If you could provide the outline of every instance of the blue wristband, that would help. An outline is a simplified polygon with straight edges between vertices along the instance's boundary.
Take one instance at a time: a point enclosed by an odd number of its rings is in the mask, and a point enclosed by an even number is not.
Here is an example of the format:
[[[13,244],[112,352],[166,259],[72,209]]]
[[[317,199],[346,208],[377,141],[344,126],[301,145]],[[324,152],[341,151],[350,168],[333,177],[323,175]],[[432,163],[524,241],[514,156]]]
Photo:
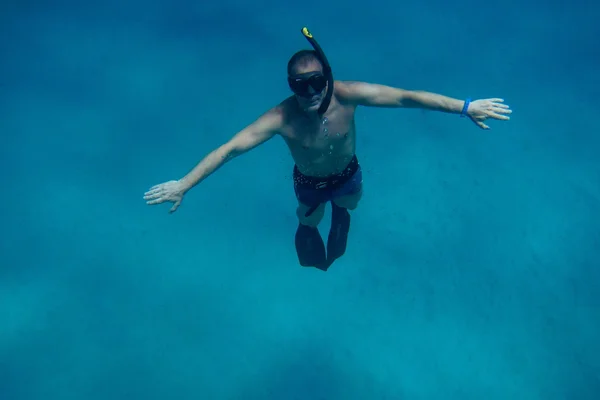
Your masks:
[[[471,101],[470,97],[465,100],[465,102],[460,115],[461,118],[467,116],[467,111]]]

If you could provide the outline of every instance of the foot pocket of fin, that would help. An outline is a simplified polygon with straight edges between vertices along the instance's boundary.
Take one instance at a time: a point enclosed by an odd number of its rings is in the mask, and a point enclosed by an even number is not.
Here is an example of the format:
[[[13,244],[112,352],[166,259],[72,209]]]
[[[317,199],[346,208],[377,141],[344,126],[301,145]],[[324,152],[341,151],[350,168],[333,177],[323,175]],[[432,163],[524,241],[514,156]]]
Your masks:
[[[332,222],[327,244],[327,255],[328,263],[330,264],[345,253],[350,225],[350,215],[347,209],[337,206],[332,201]]]
[[[326,254],[325,245],[321,236],[317,228],[299,224],[295,238],[296,249],[300,265],[307,267],[316,267],[320,269],[319,266],[326,264]]]

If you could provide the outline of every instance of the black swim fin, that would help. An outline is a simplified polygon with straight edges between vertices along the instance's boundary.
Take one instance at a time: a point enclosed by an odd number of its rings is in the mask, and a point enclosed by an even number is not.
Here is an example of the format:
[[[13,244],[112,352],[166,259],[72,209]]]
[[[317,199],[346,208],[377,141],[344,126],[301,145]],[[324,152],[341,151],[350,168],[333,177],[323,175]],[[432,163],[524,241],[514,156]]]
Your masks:
[[[324,266],[326,263],[326,252],[324,242],[317,228],[301,224],[299,224],[295,237],[295,244],[298,257],[301,266],[308,267],[315,267],[319,269],[326,270]]]
[[[327,265],[330,266],[334,261],[342,256],[345,252],[347,244],[347,240],[351,221],[350,214],[346,208],[338,207],[332,200],[332,219],[330,231],[327,244]]]

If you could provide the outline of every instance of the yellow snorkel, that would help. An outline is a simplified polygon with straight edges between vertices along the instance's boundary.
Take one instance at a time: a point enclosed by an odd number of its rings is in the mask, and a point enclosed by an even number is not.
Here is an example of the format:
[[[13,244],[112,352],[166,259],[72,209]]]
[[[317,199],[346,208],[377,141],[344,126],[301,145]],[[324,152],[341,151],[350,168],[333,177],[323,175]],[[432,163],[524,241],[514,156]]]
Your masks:
[[[302,33],[309,42],[316,52],[322,64],[324,69],[324,73],[327,78],[328,85],[328,89],[324,99],[318,111],[319,114],[323,115],[329,107],[334,88],[334,82],[331,68],[329,63],[323,51],[306,26],[301,29]]]

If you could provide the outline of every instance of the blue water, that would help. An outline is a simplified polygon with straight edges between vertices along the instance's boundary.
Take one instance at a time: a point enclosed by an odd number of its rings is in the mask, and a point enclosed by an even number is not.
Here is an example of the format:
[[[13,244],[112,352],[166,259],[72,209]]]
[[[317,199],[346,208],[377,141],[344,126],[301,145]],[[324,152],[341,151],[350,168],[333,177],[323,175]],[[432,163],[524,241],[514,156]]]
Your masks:
[[[600,142],[597,120],[600,93],[597,4],[444,2],[303,3],[222,1],[107,2],[5,2],[0,9],[0,188],[0,400],[186,399],[301,400],[452,399],[592,400],[600,397]],[[297,224],[289,152],[278,137],[228,164],[188,194],[178,211],[170,216],[169,205],[148,207],[141,196],[152,185],[182,176],[208,153],[289,94],[285,79],[286,60],[297,50],[309,47],[299,30],[306,24],[328,54],[337,79],[360,80],[466,98],[503,97],[514,111],[510,122],[492,121],[488,132],[455,115],[415,110],[361,109],[357,115],[359,159],[364,169],[365,195],[353,216],[348,252],[327,273],[298,266],[293,239]]]

